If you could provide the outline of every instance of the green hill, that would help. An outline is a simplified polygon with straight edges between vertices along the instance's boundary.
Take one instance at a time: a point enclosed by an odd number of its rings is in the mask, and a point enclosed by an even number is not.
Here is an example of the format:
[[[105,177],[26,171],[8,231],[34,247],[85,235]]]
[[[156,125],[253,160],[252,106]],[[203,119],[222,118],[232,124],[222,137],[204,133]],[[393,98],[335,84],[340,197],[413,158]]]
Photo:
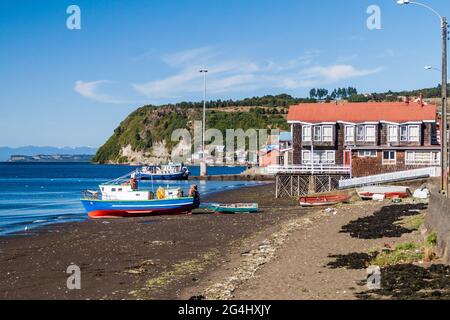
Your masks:
[[[94,163],[125,163],[140,162],[144,159],[149,159],[153,162],[167,161],[170,153],[175,145],[171,140],[172,132],[177,129],[188,129],[193,137],[194,121],[202,121],[202,104],[184,102],[175,105],[155,106],[148,105],[140,108],[132,113],[115,129],[113,134],[104,145],[100,147],[93,159]],[[288,95],[281,95],[247,99],[238,101],[212,101],[207,103],[207,128],[214,128],[219,130],[225,135],[226,129],[240,129],[247,130],[251,128],[260,129],[272,129],[289,130],[286,120],[289,105],[305,101],[307,99],[295,99]]]

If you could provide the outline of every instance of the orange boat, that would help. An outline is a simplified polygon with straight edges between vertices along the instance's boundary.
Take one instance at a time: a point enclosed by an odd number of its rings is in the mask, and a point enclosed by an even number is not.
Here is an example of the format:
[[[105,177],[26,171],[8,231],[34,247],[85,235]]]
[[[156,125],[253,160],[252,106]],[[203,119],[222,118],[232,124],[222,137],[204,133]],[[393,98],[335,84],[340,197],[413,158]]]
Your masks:
[[[334,205],[340,203],[348,202],[351,198],[351,196],[349,195],[329,195],[325,196],[305,197],[301,197],[299,200],[300,205],[304,207],[325,206],[329,206]]]

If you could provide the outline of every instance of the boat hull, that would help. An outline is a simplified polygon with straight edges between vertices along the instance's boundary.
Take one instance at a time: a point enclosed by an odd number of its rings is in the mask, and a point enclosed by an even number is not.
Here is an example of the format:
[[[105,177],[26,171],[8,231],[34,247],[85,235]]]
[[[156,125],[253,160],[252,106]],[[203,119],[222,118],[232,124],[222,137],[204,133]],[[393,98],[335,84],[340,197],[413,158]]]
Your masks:
[[[115,218],[140,217],[162,215],[173,215],[190,213],[194,208],[198,207],[195,202],[194,198],[182,198],[178,199],[170,199],[141,201],[121,201],[99,200],[82,199],[81,201],[90,218]]]
[[[351,198],[351,196],[347,195],[338,195],[334,196],[330,196],[308,197],[303,197],[299,199],[300,206],[307,207],[326,206],[330,206],[335,205],[339,203],[348,202]]]
[[[378,187],[370,187],[364,188],[357,190],[359,197],[364,200],[372,200],[375,195],[384,195],[384,199],[392,199],[407,198],[411,196],[410,190],[406,187],[393,187],[389,186],[383,187],[382,185]]]
[[[226,207],[219,205],[210,205],[210,209],[217,213],[228,214],[250,213],[258,213],[259,211],[259,207],[255,205],[256,206],[248,207]]]
[[[140,173],[138,176],[139,179],[144,181],[148,181],[152,180],[157,181],[180,180],[184,180],[188,179],[188,174],[184,172],[178,172],[180,173],[166,174],[160,174]]]

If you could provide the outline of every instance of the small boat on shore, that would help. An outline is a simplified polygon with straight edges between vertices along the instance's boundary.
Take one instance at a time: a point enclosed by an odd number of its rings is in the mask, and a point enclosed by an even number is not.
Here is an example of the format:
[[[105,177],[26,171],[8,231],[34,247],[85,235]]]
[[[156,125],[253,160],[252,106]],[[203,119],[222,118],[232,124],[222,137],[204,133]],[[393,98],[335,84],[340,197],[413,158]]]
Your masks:
[[[190,174],[188,168],[181,164],[177,165],[173,164],[157,166],[145,166],[137,170],[137,178],[140,180],[152,180],[156,181],[161,180],[187,180]]]
[[[243,203],[239,204],[211,204],[209,205],[210,209],[217,213],[255,213],[259,212],[259,205],[256,203],[248,204]]]
[[[139,190],[137,180],[133,173],[131,180],[121,183],[122,178],[99,186],[100,191],[85,191],[84,195],[81,201],[90,218],[111,218],[138,217],[160,215],[170,215],[190,213],[194,209],[199,207],[200,203],[200,197],[196,186],[192,186],[187,197],[185,197],[182,188],[170,189],[159,188],[156,193],[146,190]]]
[[[326,206],[331,206],[340,203],[348,202],[351,198],[351,196],[349,195],[327,195],[323,196],[301,197],[299,200],[300,205],[304,207]]]
[[[408,187],[396,186],[372,186],[370,187],[365,187],[357,190],[358,195],[361,199],[366,200],[373,200],[374,197],[381,196],[385,199],[399,199],[411,197],[411,193]]]

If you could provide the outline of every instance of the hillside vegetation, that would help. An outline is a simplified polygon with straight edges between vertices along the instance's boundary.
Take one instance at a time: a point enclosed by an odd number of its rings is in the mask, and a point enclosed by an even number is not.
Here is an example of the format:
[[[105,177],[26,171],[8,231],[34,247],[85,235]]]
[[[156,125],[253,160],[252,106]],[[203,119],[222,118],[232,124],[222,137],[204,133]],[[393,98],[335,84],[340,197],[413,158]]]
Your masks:
[[[113,134],[104,145],[100,147],[92,161],[98,163],[124,163],[137,162],[142,157],[151,159],[155,161],[167,161],[167,155],[177,143],[171,141],[172,132],[177,129],[187,129],[193,134],[194,121],[201,121],[202,113],[202,103],[181,103],[179,104],[156,107],[150,105],[142,107],[132,113],[115,129]],[[262,102],[263,106],[255,107],[240,108],[236,106],[231,108],[232,102],[208,102],[209,109],[207,113],[207,128],[219,129],[224,135],[227,129],[240,129],[247,130],[251,128],[260,129],[272,129],[289,130],[286,120],[288,108],[292,101],[298,101],[286,95],[285,99],[279,97],[246,99],[248,103]],[[227,108],[227,112],[211,108]],[[137,155],[131,157],[129,153]],[[237,105],[242,103],[238,101]]]

